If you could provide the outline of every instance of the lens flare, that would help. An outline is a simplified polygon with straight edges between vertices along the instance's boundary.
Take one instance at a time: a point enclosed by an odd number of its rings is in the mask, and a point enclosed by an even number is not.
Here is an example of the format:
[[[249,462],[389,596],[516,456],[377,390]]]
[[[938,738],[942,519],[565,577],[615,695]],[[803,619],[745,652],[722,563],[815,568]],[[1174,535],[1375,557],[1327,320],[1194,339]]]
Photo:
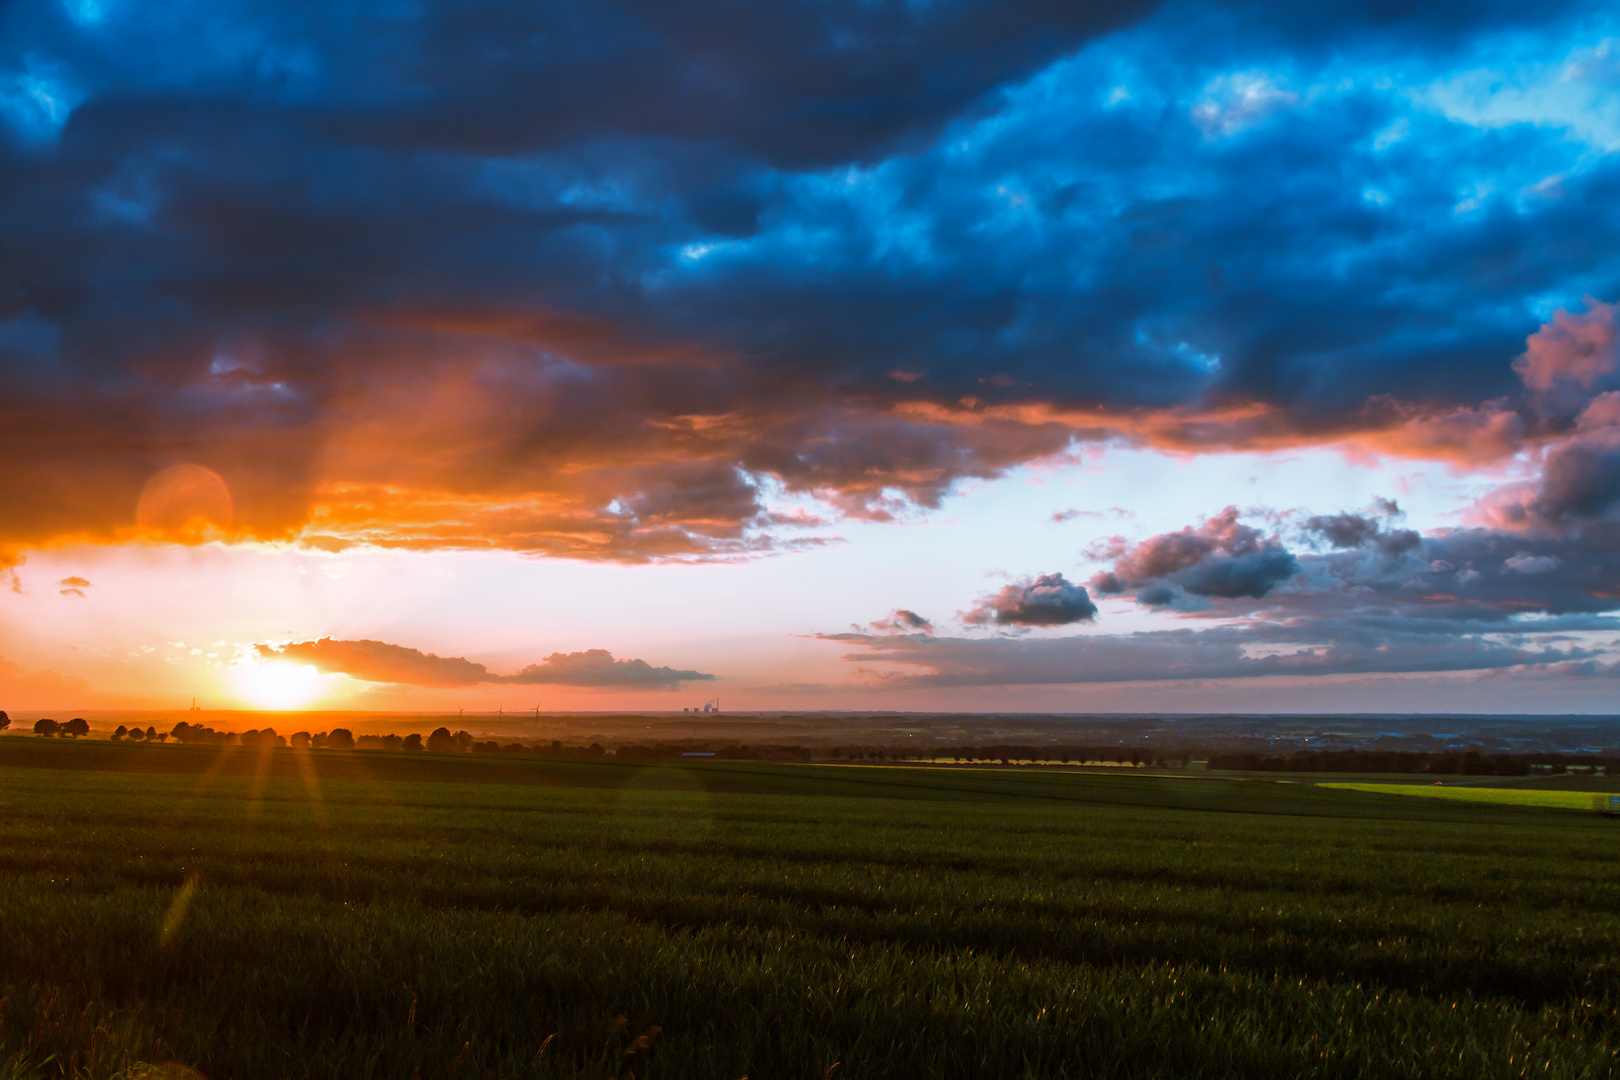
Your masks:
[[[234,516],[234,504],[228,485],[218,473],[199,465],[186,463],[169,467],[149,478],[140,495],[136,511],[137,523],[148,535],[165,539],[199,541],[213,538],[231,526]]]

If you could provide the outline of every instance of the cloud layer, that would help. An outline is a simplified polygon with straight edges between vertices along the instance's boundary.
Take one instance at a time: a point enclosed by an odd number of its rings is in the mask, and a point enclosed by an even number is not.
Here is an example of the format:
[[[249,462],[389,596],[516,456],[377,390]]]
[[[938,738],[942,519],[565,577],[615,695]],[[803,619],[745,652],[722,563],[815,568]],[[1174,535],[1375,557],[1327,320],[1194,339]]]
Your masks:
[[[1332,442],[1468,464],[1541,454],[1546,473],[1495,509],[1500,528],[1557,528],[1609,512],[1620,492],[1612,419],[1613,310],[1599,301],[1620,297],[1620,136],[1597,107],[1614,73],[1601,44],[1616,28],[1573,6],[1328,4],[1305,18],[1282,8],[1201,4],[741,4],[727,0],[499,10],[436,2],[357,14],[246,1],[199,7],[21,1],[0,8],[0,471],[26,482],[0,485],[0,566],[25,547],[73,540],[295,538],[317,546],[493,547],[594,559],[732,558],[800,543],[810,517],[786,509],[792,499],[818,501],[823,520],[936,505],[953,484],[1106,439],[1197,451]],[[1119,582],[1168,603],[1268,596],[1290,572],[1281,554],[1215,545],[1182,568]]]
[[[1399,509],[1385,502],[1373,512],[1310,516],[1289,529],[1300,548],[1287,550],[1281,535],[1250,541],[1291,572],[1262,580],[1266,588],[1225,587],[1247,564],[1220,546],[1240,528],[1231,509],[1203,524],[1127,546],[1102,581],[1132,581],[1137,604],[1154,610],[1170,606],[1187,625],[1174,629],[1120,633],[1100,614],[1096,632],[1063,636],[873,633],[822,635],[856,648],[846,656],[870,685],[892,688],[1113,683],[1260,677],[1513,671],[1524,677],[1620,677],[1620,595],[1613,572],[1620,522],[1591,523],[1574,535],[1506,533],[1486,528],[1441,530],[1425,537],[1397,525]],[[1011,585],[962,618],[965,630],[1004,620],[981,617],[995,599],[1018,591]],[[1214,559],[1221,589],[1184,593]]]
[[[1280,514],[1229,507],[1200,523],[1132,542],[1117,536],[1091,546],[1090,557],[1111,563],[1089,579],[1099,597],[1122,597],[1185,622],[1180,629],[1114,633],[1084,590],[1056,573],[1006,586],[959,616],[965,634],[915,635],[890,621],[868,631],[823,637],[857,647],[847,655],[870,685],[899,688],[1096,683],[1292,676],[1506,672],[1537,678],[1612,678],[1620,675],[1620,592],[1614,572],[1620,544],[1620,393],[1606,388],[1613,337],[1581,331],[1607,325],[1612,309],[1593,304],[1583,317],[1559,316],[1517,367],[1533,394],[1568,391],[1542,422],[1547,433],[1537,454],[1539,475],[1501,484],[1474,509],[1475,525],[1422,532],[1404,526],[1400,505],[1385,498],[1362,510]],[[1050,627],[1095,620],[1100,631],[1065,637],[975,636],[975,629]]]
[[[363,681],[425,687],[453,687],[495,683],[651,690],[675,689],[685,682],[714,680],[713,674],[653,666],[640,659],[615,659],[608,651],[599,649],[568,653],[554,653],[512,675],[495,675],[483,665],[457,657],[443,657],[402,646],[374,640],[347,641],[324,638],[278,646],[259,645],[256,650],[261,658],[309,665],[323,673],[339,673]]]

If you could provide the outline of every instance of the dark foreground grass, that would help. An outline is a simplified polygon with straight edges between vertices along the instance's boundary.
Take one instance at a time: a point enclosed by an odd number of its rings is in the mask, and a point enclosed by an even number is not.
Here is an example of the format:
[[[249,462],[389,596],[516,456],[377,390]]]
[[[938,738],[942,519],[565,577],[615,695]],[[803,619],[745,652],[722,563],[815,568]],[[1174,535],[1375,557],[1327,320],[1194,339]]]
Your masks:
[[[179,1076],[173,1062],[215,1077],[822,1077],[837,1062],[835,1077],[1598,1077],[1615,1073],[1620,1049],[1620,825],[1593,815],[1443,805],[1291,784],[1030,772],[589,761],[68,744],[7,737],[0,751],[0,1076]]]

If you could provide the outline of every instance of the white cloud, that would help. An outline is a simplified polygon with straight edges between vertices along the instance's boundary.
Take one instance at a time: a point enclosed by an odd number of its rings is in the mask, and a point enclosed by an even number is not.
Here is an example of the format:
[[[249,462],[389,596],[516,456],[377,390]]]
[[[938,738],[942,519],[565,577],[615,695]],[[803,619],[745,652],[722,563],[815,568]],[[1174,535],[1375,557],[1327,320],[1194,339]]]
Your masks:
[[[1260,124],[1278,112],[1299,104],[1299,97],[1278,82],[1276,78],[1267,72],[1253,70],[1232,73],[1218,77],[1205,86],[1202,97],[1191,109],[1191,119],[1209,138],[1224,137]]]
[[[1620,76],[1620,43],[1608,38],[1596,46],[1571,52],[1562,63],[1483,66],[1434,81],[1418,93],[1416,100],[1455,121],[1482,128],[1500,128],[1520,124],[1566,129],[1569,135],[1606,154],[1620,148],[1620,95],[1615,92]]]

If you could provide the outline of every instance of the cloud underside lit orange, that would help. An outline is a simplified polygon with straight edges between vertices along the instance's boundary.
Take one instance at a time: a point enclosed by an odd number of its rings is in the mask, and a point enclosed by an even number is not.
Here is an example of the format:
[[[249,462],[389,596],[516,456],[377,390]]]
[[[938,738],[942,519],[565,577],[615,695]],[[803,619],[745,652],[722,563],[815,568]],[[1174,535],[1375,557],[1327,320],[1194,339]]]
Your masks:
[[[1026,400],[929,399],[916,383],[895,383],[899,396],[851,395],[756,376],[740,361],[680,349],[610,356],[598,343],[586,350],[595,365],[517,357],[510,336],[536,330],[500,322],[470,327],[464,321],[426,329],[432,348],[411,337],[385,367],[368,354],[297,389],[236,371],[142,391],[67,401],[17,397],[0,409],[9,437],[0,448],[0,469],[25,481],[0,490],[0,559],[30,548],[77,542],[290,540],[333,551],[355,544],[422,549],[487,548],[616,561],[737,557],[797,544],[793,527],[819,517],[773,511],[773,493],[811,498],[833,517],[884,518],[907,506],[935,506],[953,484],[1107,443],[1177,453],[1268,451],[1327,445],[1353,455],[1426,459],[1473,467],[1537,448],[1548,438],[1509,401],[1433,405],[1377,397],[1356,410],[1317,417],[1258,400],[1132,408]]]
[[[362,681],[420,687],[462,687],[483,684],[502,684],[625,689],[676,689],[683,683],[713,681],[713,674],[655,666],[639,658],[618,659],[606,650],[592,649],[568,653],[553,653],[511,675],[492,674],[484,665],[459,657],[443,657],[404,646],[373,640],[320,640],[256,647],[260,658],[307,665],[324,674],[343,674]]]
[[[1496,434],[1511,424],[1494,416],[1407,416],[1380,429],[1313,432],[1292,431],[1277,410],[1258,407],[1201,412],[1081,413],[1045,405],[981,408],[912,402],[883,411],[787,416],[738,413],[651,418],[619,440],[551,441],[522,425],[438,424],[428,433],[379,417],[322,431],[322,425],[287,433],[203,431],[168,451],[187,460],[146,471],[163,460],[155,447],[121,461],[86,450],[39,458],[15,442],[4,453],[8,467],[35,480],[0,498],[5,542],[14,549],[72,542],[294,540],[332,551],[358,543],[403,548],[489,548],[612,560],[740,556],[781,545],[790,519],[770,515],[757,483],[772,479],[788,492],[810,495],[853,517],[885,517],[907,501],[931,507],[957,479],[994,476],[1009,468],[1067,452],[1078,442],[1118,441],[1179,452],[1267,449],[1329,443],[1400,456],[1481,459],[1509,453],[1517,442]],[[173,486],[159,512],[142,512],[142,491],[177,467],[218,477],[217,485]]]

